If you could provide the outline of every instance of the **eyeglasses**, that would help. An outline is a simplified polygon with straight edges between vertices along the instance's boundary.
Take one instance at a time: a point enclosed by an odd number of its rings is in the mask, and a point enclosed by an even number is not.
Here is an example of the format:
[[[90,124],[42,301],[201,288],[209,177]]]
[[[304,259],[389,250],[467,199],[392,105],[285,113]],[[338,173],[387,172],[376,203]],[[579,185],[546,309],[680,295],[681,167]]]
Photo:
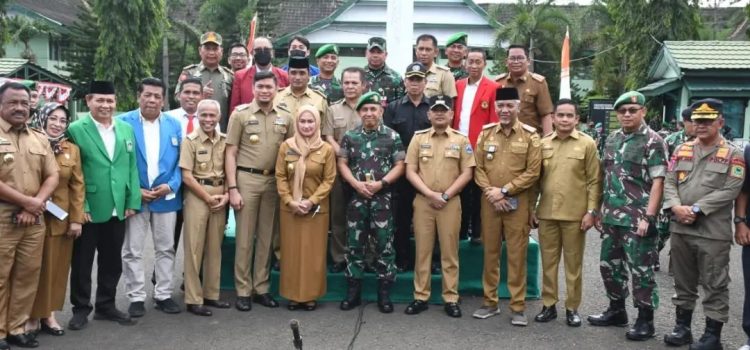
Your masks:
[[[527,60],[528,59],[524,56],[510,56],[509,58],[508,56],[508,61],[513,62],[523,62]]]
[[[229,55],[231,56],[229,57],[243,58],[247,57],[247,54],[241,53],[233,53]]]
[[[644,108],[642,107],[634,107],[626,108],[622,107],[624,108],[619,108],[617,111],[617,113],[621,115],[626,115],[624,114],[629,113],[630,115],[634,115],[635,114],[642,109]]]

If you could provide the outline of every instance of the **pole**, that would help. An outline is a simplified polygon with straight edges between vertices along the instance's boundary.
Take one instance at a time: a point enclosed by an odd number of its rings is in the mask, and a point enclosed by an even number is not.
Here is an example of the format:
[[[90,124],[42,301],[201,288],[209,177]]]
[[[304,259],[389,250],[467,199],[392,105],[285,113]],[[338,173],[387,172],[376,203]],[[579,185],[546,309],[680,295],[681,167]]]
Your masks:
[[[414,36],[413,23],[414,0],[387,0],[386,36],[388,56],[387,63],[392,69],[401,74],[412,61],[413,55]]]

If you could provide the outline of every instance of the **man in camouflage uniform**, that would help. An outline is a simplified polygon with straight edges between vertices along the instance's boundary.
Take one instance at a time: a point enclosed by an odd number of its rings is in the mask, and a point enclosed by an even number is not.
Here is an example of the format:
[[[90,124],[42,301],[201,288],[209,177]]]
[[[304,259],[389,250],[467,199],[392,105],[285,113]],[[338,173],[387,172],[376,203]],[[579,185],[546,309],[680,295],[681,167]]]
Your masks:
[[[689,349],[721,349],[721,329],[729,318],[729,263],[732,240],[732,215],[733,203],[742,189],[745,172],[745,162],[742,150],[724,139],[720,132],[724,123],[721,100],[705,99],[694,103],[691,118],[695,123],[696,139],[678,146],[671,158],[665,184],[663,209],[673,214],[670,228],[672,232],[671,245],[671,256],[674,262],[670,269],[674,274],[675,293],[671,299],[676,308],[676,324],[673,331],[663,339],[667,345],[680,346],[692,343]],[[702,304],[706,320],[705,332],[697,343],[693,343],[691,329],[692,314],[698,297],[698,284],[702,287],[704,296]],[[738,231],[745,230],[742,206],[746,205],[738,200],[738,216],[735,221]]]
[[[399,73],[387,66],[385,62],[387,57],[386,44],[386,39],[379,37],[373,37],[368,40],[366,52],[366,58],[369,63],[365,67],[367,84],[366,91],[373,91],[379,93],[382,98],[381,102],[383,109],[391,101],[395,101],[404,96],[405,92],[404,82]]]
[[[320,47],[316,52],[315,56],[320,69],[320,73],[310,79],[309,87],[322,91],[326,96],[330,105],[340,100],[344,97],[340,80],[335,75],[335,71],[339,63],[338,56],[338,47],[333,44],[327,44]]]
[[[607,138],[602,167],[604,174],[601,216],[597,218],[597,226],[602,228],[602,238],[600,260],[600,270],[610,303],[609,307],[603,314],[588,316],[588,322],[595,326],[624,326],[628,324],[625,300],[629,293],[627,283],[629,270],[631,276],[634,302],[639,311],[637,320],[625,336],[631,340],[646,340],[654,336],[653,314],[658,305],[658,292],[653,267],[658,257],[657,247],[658,237],[655,226],[661,201],[664,178],[667,170],[667,149],[661,137],[644,123],[646,113],[645,98],[641,93],[630,91],[620,96],[613,105],[622,128],[615,131]]]
[[[178,79],[178,83],[175,88],[175,94],[179,93],[180,89],[180,82],[190,77],[196,77],[201,79],[203,86],[203,99],[213,99],[220,103],[222,115],[220,122],[220,128],[222,132],[226,132],[228,123],[229,111],[229,103],[234,77],[233,71],[229,68],[220,65],[222,58],[222,38],[218,33],[212,32],[205,32],[200,39],[199,53],[201,58],[201,62],[184,67]]]
[[[394,223],[391,208],[391,193],[387,188],[404,174],[405,151],[399,135],[381,122],[383,112],[380,95],[375,92],[368,92],[359,99],[356,107],[362,121],[362,127],[346,132],[342,140],[338,156],[338,169],[341,176],[355,190],[347,208],[347,222],[349,250],[346,256],[347,266],[345,273],[348,280],[348,289],[346,298],[341,302],[340,308],[348,311],[361,304],[361,290],[366,246],[370,235],[375,235],[377,243],[378,309],[384,313],[390,313],[394,310],[389,295],[389,289],[395,279],[396,271],[393,237]]]
[[[445,53],[448,59],[447,67],[453,75],[455,81],[469,77],[469,74],[464,64],[464,60],[468,54],[467,43],[467,34],[463,32],[459,32],[448,37],[445,44]]]

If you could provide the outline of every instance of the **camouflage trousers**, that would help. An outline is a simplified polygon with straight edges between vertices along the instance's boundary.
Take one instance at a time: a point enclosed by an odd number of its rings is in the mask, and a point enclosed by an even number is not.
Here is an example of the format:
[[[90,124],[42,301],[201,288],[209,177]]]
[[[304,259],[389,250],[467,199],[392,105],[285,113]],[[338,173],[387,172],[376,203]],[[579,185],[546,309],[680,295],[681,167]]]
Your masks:
[[[394,235],[394,221],[391,206],[391,192],[374,195],[370,200],[355,194],[349,202],[346,212],[348,249],[346,256],[347,267],[345,273],[346,278],[362,279],[364,273],[366,250],[369,241],[374,241],[375,255],[375,268],[379,279],[394,281],[396,276],[395,253],[393,245]]]
[[[658,240],[658,234],[656,229],[652,224],[645,237],[636,236],[634,228],[610,225],[604,225],[603,229],[600,258],[600,271],[609,300],[624,300],[629,296],[628,283],[628,272],[632,279],[632,288],[634,307],[646,307],[656,309],[659,303],[658,291],[653,267],[658,258],[657,246]]]
[[[670,237],[669,224],[670,226],[670,216],[665,214],[660,214],[656,226],[658,234],[658,246],[657,252],[661,252],[665,248],[666,244]]]

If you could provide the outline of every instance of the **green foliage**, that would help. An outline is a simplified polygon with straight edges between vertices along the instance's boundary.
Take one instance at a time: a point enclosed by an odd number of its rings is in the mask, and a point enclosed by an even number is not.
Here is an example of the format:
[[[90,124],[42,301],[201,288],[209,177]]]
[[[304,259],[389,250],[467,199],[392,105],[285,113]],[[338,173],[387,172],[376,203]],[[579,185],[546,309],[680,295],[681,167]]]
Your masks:
[[[161,43],[163,33],[167,26],[164,0],[96,0],[94,4],[94,12],[97,16],[99,25],[98,45],[95,58],[95,72],[97,79],[114,80],[118,98],[118,109],[125,110],[137,106],[135,92],[138,81],[152,75],[153,59]]]
[[[235,42],[245,42],[247,38],[249,30],[249,23],[251,22],[255,9],[255,4],[258,0],[207,0],[200,6],[199,15],[199,22],[201,27],[208,31],[215,31],[223,36],[224,44],[227,47]]]
[[[27,59],[32,63],[36,62],[36,55],[31,48],[30,42],[34,37],[42,35],[54,35],[55,33],[47,23],[37,20],[32,20],[24,16],[15,16],[7,21],[7,26],[11,36],[10,40],[14,42],[20,42],[24,44],[24,50],[21,54],[22,58]]]
[[[10,34],[7,23],[8,21],[5,10],[7,4],[9,0],[0,0],[0,58],[4,57],[5,53],[4,46],[10,39]]]
[[[750,20],[750,2],[745,8],[746,19],[749,20]],[[746,30],[746,35],[750,40],[750,25]]]
[[[77,19],[69,29],[68,37],[70,41],[69,51],[71,55],[66,69],[70,72],[70,78],[80,87],[86,87],[88,83],[96,78],[93,70],[95,59],[94,59],[98,45],[99,23],[88,1],[84,1],[79,8],[79,15]],[[80,93],[86,93],[85,88],[76,90]]]
[[[272,38],[276,38],[282,34],[277,32],[279,26],[281,22],[281,2],[277,0],[257,0],[256,8],[258,15],[258,20],[256,32],[256,36],[264,36]]]

